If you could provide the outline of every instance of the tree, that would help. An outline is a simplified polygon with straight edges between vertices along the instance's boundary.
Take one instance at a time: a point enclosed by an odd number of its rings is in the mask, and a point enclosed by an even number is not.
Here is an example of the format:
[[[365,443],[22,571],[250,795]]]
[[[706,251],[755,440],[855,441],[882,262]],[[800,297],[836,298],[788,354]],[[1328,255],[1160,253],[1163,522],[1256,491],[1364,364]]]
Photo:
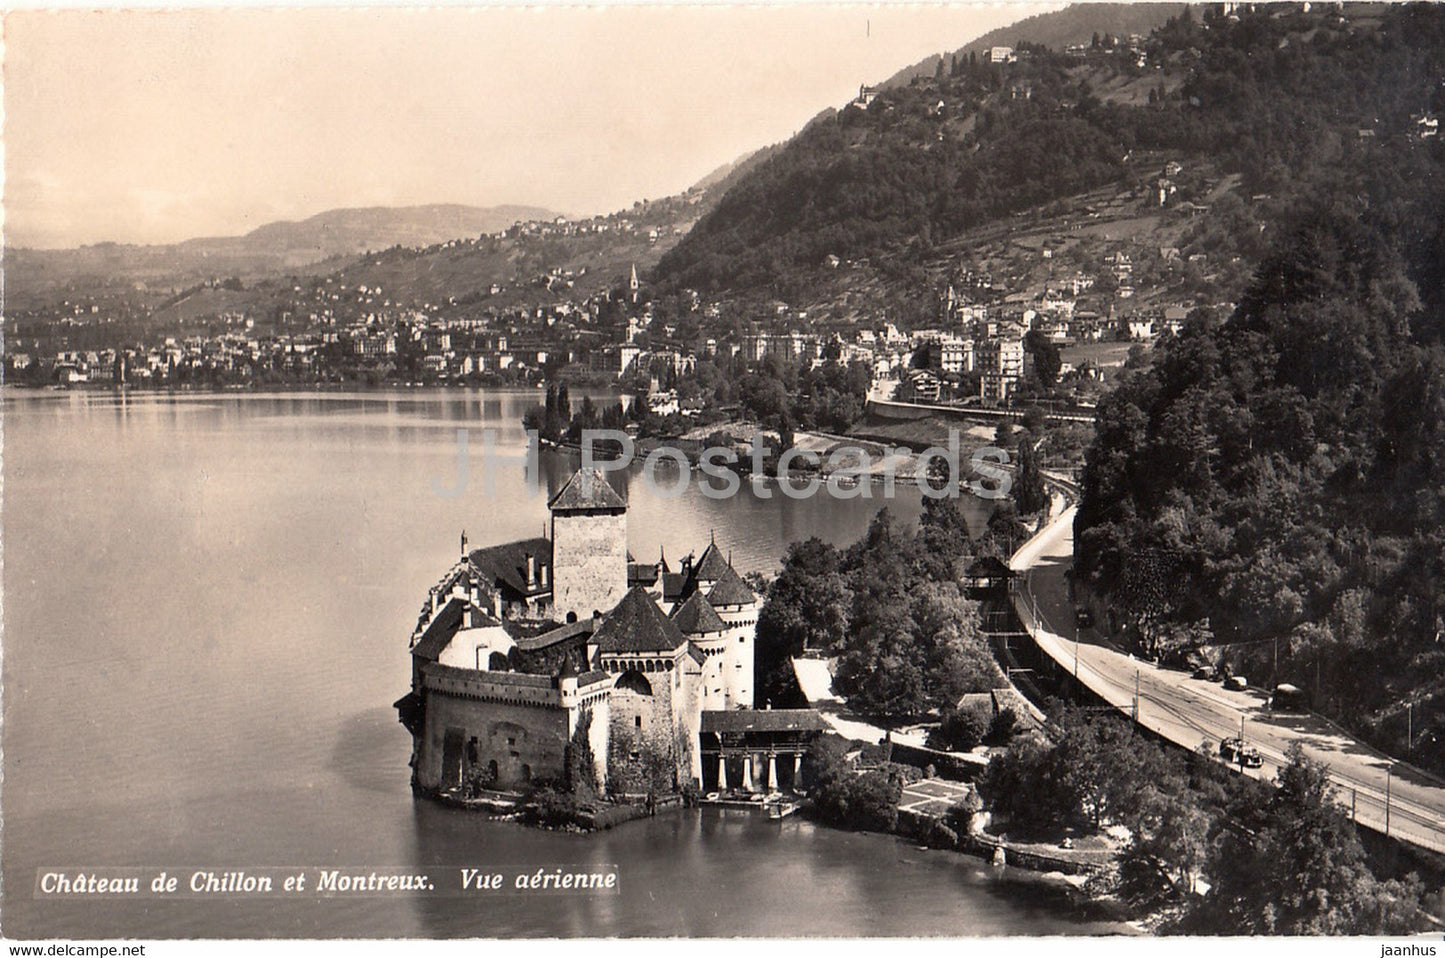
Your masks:
[[[925,577],[934,581],[956,581],[958,571],[956,567],[957,561],[972,550],[972,537],[965,518],[955,500],[946,498],[924,498],[922,502],[923,510],[919,520],[918,539],[918,555],[919,569]]]
[[[939,726],[929,737],[929,747],[953,751],[970,751],[981,743],[991,727],[994,715],[977,707],[966,707],[945,711]]]
[[[861,774],[845,773],[837,776],[819,786],[812,797],[819,817],[825,823],[839,828],[886,832],[894,831],[898,817],[898,802],[901,795],[901,784],[880,770],[871,770]]]
[[[1018,445],[1018,464],[1011,493],[1021,515],[1032,515],[1048,508],[1050,501],[1036,459],[1032,441],[1028,434],[1023,434]]]
[[[592,722],[592,711],[584,708],[579,715],[577,724],[566,748],[564,759],[565,785],[569,793],[579,801],[589,801],[596,798],[598,790],[595,761],[590,741],[590,730]]]
[[[1012,708],[1004,708],[993,716],[983,740],[985,744],[992,746],[1001,746],[1006,745],[1013,739],[1018,723],[1018,715]]]
[[[768,589],[757,623],[755,669],[757,686],[762,698],[781,704],[795,687],[789,659],[810,650],[830,651],[838,648],[849,631],[852,596],[838,550],[816,537],[790,545],[781,570]]]
[[[1307,757],[1297,742],[1290,747],[1287,765],[1279,770],[1276,791],[1268,804],[1241,823],[1222,822],[1222,835],[1208,861],[1213,888],[1191,915],[1189,926],[1217,934],[1332,935],[1401,935],[1418,929],[1420,890],[1416,880],[1381,882],[1370,873],[1358,835],[1344,812],[1334,801],[1326,767]]]
[[[1062,363],[1059,347],[1039,330],[1029,330],[1024,339],[1024,347],[1032,361],[1033,369],[1041,387],[1045,390],[1051,390],[1057,382]]]

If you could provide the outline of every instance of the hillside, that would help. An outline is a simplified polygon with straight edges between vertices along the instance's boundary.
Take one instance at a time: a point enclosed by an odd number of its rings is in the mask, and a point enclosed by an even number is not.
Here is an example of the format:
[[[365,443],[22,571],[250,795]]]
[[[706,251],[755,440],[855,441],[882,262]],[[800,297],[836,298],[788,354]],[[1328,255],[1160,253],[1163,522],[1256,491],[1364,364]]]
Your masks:
[[[952,53],[928,58],[895,74],[879,86],[886,88],[905,86],[915,78],[935,76],[940,60],[950,66],[953,56],[966,61],[970,54],[981,55],[994,46],[1017,46],[1022,43],[1039,45],[1062,51],[1072,45],[1090,43],[1095,35],[1104,36],[1127,37],[1132,34],[1146,35],[1183,10],[1185,3],[1107,3],[1076,3],[1060,11],[1035,15],[987,33]]]
[[[398,207],[378,207],[331,210],[296,222],[285,221],[266,224],[233,242],[246,249],[264,247],[314,255],[319,259],[341,254],[351,254],[398,245],[410,246],[427,245],[452,239],[499,231],[519,221],[552,219],[558,214],[536,207],[507,205],[483,208],[452,204]],[[180,245],[187,249],[229,244],[230,240],[194,240]]]
[[[1249,203],[1258,196],[1268,219],[1308,194],[1306,179],[1326,174],[1340,162],[1368,164],[1371,151],[1412,136],[1413,115],[1442,96],[1412,19],[1434,20],[1435,10],[1398,7],[1364,17],[1347,5],[1346,16],[1275,7],[1245,21],[1173,19],[1134,49],[1121,45],[1073,56],[1021,46],[1017,62],[994,64],[964,60],[949,70],[880,93],[870,104],[823,115],[739,181],[658,266],[658,281],[712,292],[764,288],[789,301],[809,300],[826,278],[829,257],[901,272],[927,262],[941,244],[1003,219],[1104,188],[1132,192],[1141,211],[1162,168],[1142,158],[1162,156],[1193,165],[1206,162],[1239,179],[1237,195]]]
[[[235,276],[249,282],[314,267],[325,261],[390,247],[425,245],[498,231],[520,220],[553,218],[556,214],[538,208],[521,206],[474,207],[457,205],[430,205],[398,208],[379,207],[331,210],[300,221],[268,223],[242,236],[193,239],[176,244],[150,246],[102,243],[71,250],[39,250],[12,247],[5,251],[7,300],[15,308],[25,308],[78,292],[94,296],[97,290],[125,291],[184,288],[209,279]]]

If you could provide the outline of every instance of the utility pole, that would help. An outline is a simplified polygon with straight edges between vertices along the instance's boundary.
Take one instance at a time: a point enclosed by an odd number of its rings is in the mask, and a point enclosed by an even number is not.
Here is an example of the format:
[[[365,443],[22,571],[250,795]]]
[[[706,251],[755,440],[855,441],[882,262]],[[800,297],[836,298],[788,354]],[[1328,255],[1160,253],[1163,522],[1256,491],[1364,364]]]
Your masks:
[[[1134,698],[1133,705],[1133,718],[1136,725],[1139,721],[1140,707],[1140,670],[1136,668],[1136,677]]]
[[[1357,790],[1353,786],[1351,789],[1351,818],[1352,824],[1357,821],[1356,814]]]
[[[1391,784],[1392,766],[1387,765],[1386,789],[1385,800],[1385,818],[1384,833],[1387,838],[1389,837],[1390,825]]]
[[[1407,758],[1412,754],[1413,748],[1413,703],[1407,703]]]
[[[1074,658],[1074,673],[1075,693],[1078,694],[1079,676],[1079,654],[1080,634],[1076,623],[1075,655]]]

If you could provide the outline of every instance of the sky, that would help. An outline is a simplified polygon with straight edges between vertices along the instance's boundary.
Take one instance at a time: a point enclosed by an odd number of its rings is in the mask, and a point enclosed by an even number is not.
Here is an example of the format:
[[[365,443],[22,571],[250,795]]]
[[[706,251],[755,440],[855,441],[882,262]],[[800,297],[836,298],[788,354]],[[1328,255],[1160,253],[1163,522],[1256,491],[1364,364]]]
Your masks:
[[[954,50],[987,31],[1063,4],[854,5],[794,2],[780,5],[438,8],[107,10],[12,10],[4,19],[4,230],[10,246],[69,247],[93,242],[166,243],[199,236],[237,235],[274,220],[301,218],[338,207],[440,203],[533,205],[579,217],[682,191],[718,167],[791,135],[823,108],[843,106],[864,82],[878,82],[932,54]]]

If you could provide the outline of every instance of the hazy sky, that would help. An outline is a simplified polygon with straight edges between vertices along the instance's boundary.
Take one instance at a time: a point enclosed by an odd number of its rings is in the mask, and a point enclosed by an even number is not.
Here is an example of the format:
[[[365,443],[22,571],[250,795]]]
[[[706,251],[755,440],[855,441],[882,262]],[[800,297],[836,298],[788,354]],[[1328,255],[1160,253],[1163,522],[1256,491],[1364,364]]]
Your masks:
[[[821,109],[844,104],[864,81],[876,82],[932,53],[955,49],[986,31],[1062,4],[855,5],[791,3],[785,6],[360,9],[12,12],[4,18],[5,231],[13,245],[66,246],[108,240],[159,244],[196,236],[238,234],[275,219],[296,219],[334,207],[433,203],[532,204],[575,215],[609,212],[643,198],[673,194],[748,151],[788,137]]]

